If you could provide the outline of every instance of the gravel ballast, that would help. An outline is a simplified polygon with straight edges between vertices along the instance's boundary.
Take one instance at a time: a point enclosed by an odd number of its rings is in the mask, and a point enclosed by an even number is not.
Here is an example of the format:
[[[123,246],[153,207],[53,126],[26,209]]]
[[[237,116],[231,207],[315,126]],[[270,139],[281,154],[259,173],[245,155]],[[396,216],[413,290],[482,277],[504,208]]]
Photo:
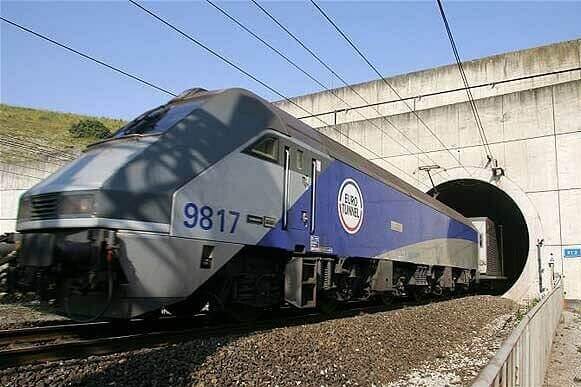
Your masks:
[[[49,307],[45,307],[36,302],[26,302],[28,303],[16,304],[0,304],[0,330],[14,329],[53,324],[51,323],[57,324],[64,321],[69,321],[66,318],[52,313]]]
[[[61,385],[183,385],[202,386],[253,385],[287,386],[422,385],[426,378],[452,385],[467,385],[514,325],[516,306],[512,301],[496,297],[476,296],[433,304],[306,325],[282,328],[248,335],[196,340],[181,344],[104,356],[19,367],[0,371],[0,385]],[[452,362],[462,365],[452,369],[442,369],[441,365]]]

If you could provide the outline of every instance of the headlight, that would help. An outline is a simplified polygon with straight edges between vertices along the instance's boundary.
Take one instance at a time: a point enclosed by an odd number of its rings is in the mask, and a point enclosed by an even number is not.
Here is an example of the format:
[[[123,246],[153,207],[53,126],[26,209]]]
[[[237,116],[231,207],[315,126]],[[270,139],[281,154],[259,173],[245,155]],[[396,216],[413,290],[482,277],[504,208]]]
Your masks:
[[[18,221],[54,219],[69,217],[91,217],[96,215],[96,207],[94,194],[85,193],[71,194],[52,193],[30,196],[21,199],[18,214]]]
[[[64,215],[84,215],[95,216],[95,201],[93,195],[67,195],[61,197],[58,207],[58,214],[60,218]]]

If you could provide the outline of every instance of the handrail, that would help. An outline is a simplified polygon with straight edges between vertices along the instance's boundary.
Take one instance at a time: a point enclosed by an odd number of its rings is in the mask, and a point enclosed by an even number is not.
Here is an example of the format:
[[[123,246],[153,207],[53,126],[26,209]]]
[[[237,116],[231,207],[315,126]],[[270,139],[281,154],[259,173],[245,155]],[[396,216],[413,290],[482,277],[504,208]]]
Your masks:
[[[513,382],[518,379],[518,372],[529,372],[528,367],[524,367],[520,363],[531,364],[531,360],[525,356],[531,356],[530,345],[530,337],[526,337],[527,330],[539,312],[544,311],[545,307],[555,297],[563,297],[562,286],[562,282],[560,278],[555,282],[553,289],[547,295],[524,316],[522,320],[507,339],[505,340],[500,348],[471,385],[476,387],[524,385],[518,381]],[[548,338],[552,341],[554,331],[544,337],[539,337],[536,339],[544,339]],[[544,371],[547,364],[535,362],[538,366],[542,366]],[[527,347],[526,351],[522,349],[523,342]],[[519,352],[515,356],[515,349]],[[540,345],[541,348],[546,346]]]

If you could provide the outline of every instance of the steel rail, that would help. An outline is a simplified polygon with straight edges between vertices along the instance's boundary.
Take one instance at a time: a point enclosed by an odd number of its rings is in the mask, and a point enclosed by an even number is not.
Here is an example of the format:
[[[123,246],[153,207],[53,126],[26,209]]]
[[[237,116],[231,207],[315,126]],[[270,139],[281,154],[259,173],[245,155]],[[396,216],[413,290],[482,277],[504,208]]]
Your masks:
[[[69,337],[74,336],[74,332],[65,332],[61,330],[67,327],[82,333],[90,324],[93,328],[109,326],[111,322],[100,322],[88,324],[76,324],[47,327],[35,330],[30,328],[15,330],[16,338],[24,338],[28,335],[32,335],[41,344],[17,348],[0,350],[0,369],[15,367],[42,362],[62,360],[130,351],[145,348],[153,348],[208,337],[234,336],[271,330],[279,328],[316,323],[361,315],[378,313],[409,306],[410,302],[401,302],[390,306],[380,305],[365,306],[342,310],[329,316],[319,312],[295,312],[285,311],[275,314],[272,319],[250,323],[231,323],[214,326],[204,326],[188,328],[177,327],[140,332],[89,338],[78,338],[74,341],[42,343],[40,331],[56,336],[65,333]],[[0,341],[6,342],[10,331],[0,331]],[[194,323],[194,320],[180,320],[184,321]],[[151,322],[155,324],[160,320]]]

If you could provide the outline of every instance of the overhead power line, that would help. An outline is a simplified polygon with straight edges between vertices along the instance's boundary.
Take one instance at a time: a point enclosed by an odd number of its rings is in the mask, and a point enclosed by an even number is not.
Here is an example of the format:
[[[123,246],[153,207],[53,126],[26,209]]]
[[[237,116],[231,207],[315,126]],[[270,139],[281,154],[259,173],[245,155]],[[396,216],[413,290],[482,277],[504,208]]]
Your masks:
[[[444,24],[455,58],[462,80],[464,84],[471,110],[476,123],[479,134],[489,162],[491,162],[494,158],[489,144],[486,135],[475,101],[473,97],[469,83],[467,79],[459,53],[453,37],[453,35],[444,10],[443,5],[441,0],[436,0]]]
[[[233,61],[209,47],[200,41],[169,22],[150,10],[133,0],[127,0],[131,3],[152,17],[203,49],[256,82],[285,100],[294,106],[307,113],[308,114],[312,114],[312,113],[292,100],[281,92],[276,89],[233,62]],[[316,117],[320,122],[336,131],[340,134],[348,138],[354,143],[373,154],[377,156],[381,156],[379,154],[357,141],[348,136],[333,126],[323,120],[319,117]],[[386,162],[412,179],[421,183],[418,178],[411,175],[391,162]]]
[[[227,11],[220,7],[210,0],[206,0],[206,2],[216,9],[230,20],[282,58],[293,67],[298,70],[318,85],[331,94],[345,105],[348,109],[352,109],[353,107],[335,91],[330,89],[325,84],[291,60],[288,56],[284,54],[279,50],[267,42],[253,31],[227,12]],[[399,145],[409,153],[413,153],[408,147],[401,143],[396,139],[360,112],[356,111],[364,120],[368,122],[382,133]],[[388,120],[389,123],[400,133],[405,136],[395,125]],[[421,154],[435,164],[435,162],[429,155],[425,155]],[[420,148],[416,146],[419,150],[423,152]]]
[[[369,106],[373,107],[379,118],[385,121],[417,149],[418,149],[423,156],[426,152],[420,147],[402,131],[396,126],[364,97],[349,83],[324,61],[311,49],[267,10],[259,3],[255,0],[251,0],[256,7],[258,8],[282,30],[301,46],[306,51],[319,63],[344,84],[347,88],[361,99],[365,103]],[[414,153],[395,140],[394,140],[411,154]],[[314,115],[301,117],[302,118],[310,118],[320,115],[315,113]],[[428,159],[435,164],[435,161],[428,155]],[[357,109],[357,107],[352,107],[349,109]],[[389,138],[394,138],[388,135]],[[386,133],[382,130],[383,133]]]
[[[47,36],[32,30],[17,23],[0,16],[1,20],[31,34],[51,43],[76,54],[84,58],[114,71],[164,93],[175,97],[178,95],[168,90],[156,85],[137,76],[127,72],[119,68],[104,62],[89,55],[73,48],[63,43],[61,43]]]
[[[565,69],[540,73],[524,76],[500,80],[473,85],[471,85],[469,89],[473,89],[487,87],[494,87],[498,85],[532,79],[562,74],[571,72],[580,71],[581,67],[574,67]],[[431,97],[444,94],[457,92],[466,90],[466,87],[457,88],[441,90],[429,93],[420,94],[404,97],[405,100],[422,99],[426,97]],[[380,101],[373,103],[354,106],[351,110],[361,109],[395,103],[397,102],[401,102],[401,100],[396,98],[396,99]],[[319,116],[333,114],[339,110],[331,110],[316,113],[311,116],[303,116],[298,118],[300,119],[311,118],[315,116]]]
[[[277,90],[236,64],[224,56],[183,31],[140,4],[133,0],[127,0],[131,3],[176,32],[221,60],[227,64],[266,88],[280,97],[290,102],[302,110],[308,112],[308,111]],[[326,125],[330,125],[324,121],[318,119]]]
[[[461,167],[471,176],[473,175],[470,172],[450,150],[436,134],[409,104],[405,100],[391,84],[379,71],[376,67],[362,52],[328,15],[314,0],[309,0],[321,14],[334,28],[339,34],[356,52],[368,65],[392,91],[409,110],[428,131]]]

